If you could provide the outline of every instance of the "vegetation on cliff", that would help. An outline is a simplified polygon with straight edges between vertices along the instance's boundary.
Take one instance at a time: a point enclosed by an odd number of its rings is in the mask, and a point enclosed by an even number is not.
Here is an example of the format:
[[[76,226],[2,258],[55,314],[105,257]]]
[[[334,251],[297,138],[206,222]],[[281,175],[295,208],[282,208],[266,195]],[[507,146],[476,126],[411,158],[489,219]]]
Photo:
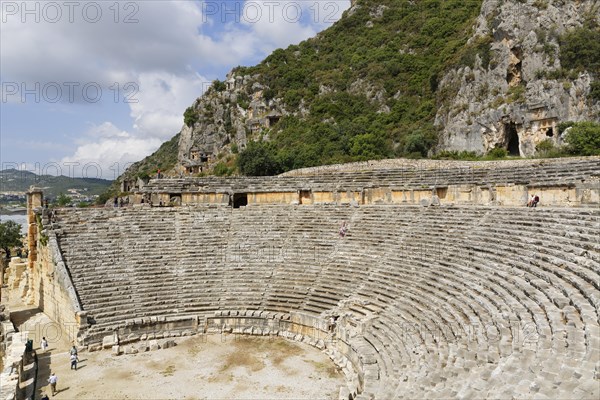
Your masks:
[[[572,155],[578,155],[589,156],[600,155],[600,124],[589,121],[583,121],[585,122],[573,123],[567,123],[570,127],[565,135],[565,141],[567,144],[565,151]]]
[[[578,72],[587,71],[593,74],[597,78],[592,84],[590,96],[593,100],[600,101],[600,27],[597,21],[592,18],[588,18],[583,26],[569,31],[560,37],[560,58],[561,64],[565,69]]]
[[[338,22],[312,39],[275,51],[259,64],[252,67],[237,67],[231,72],[234,78],[243,78],[244,85],[230,90],[225,82],[216,80],[204,95],[205,101],[197,101],[184,112],[184,122],[197,135],[219,131],[214,137],[224,142],[214,155],[213,174],[228,175],[237,171],[246,175],[274,174],[301,167],[392,157],[426,157],[437,143],[440,127],[433,124],[438,110],[453,99],[461,85],[442,85],[442,80],[448,73],[462,68],[467,79],[473,79],[475,69],[490,71],[500,65],[493,47],[499,40],[490,28],[489,33],[474,37],[475,21],[480,14],[483,0],[357,0]],[[543,74],[563,74],[565,91],[572,76],[577,77],[579,72],[586,71],[592,75],[590,98],[596,102],[600,96],[599,72],[600,32],[594,16],[578,28],[568,30],[559,36],[550,27],[547,34],[540,30],[536,35],[553,35],[553,43],[547,42],[541,51],[560,56],[560,71],[540,72],[540,79],[557,79]],[[157,169],[167,170],[176,164],[178,135],[150,157],[134,165],[127,177],[152,175]],[[280,119],[260,129],[249,128],[248,120],[238,116],[249,110],[257,95],[267,104],[284,112]],[[525,83],[508,88],[503,103],[525,103]],[[597,154],[597,150],[583,149],[570,146],[559,154]],[[507,154],[499,148],[490,150],[488,157],[497,158]],[[450,158],[475,156],[472,152],[443,154]],[[236,141],[244,130],[245,126],[248,145],[244,148],[245,141]],[[487,20],[490,27],[497,23],[494,12]],[[483,86],[482,90],[492,91],[491,87]],[[541,154],[557,154],[540,150]],[[549,148],[543,143],[539,149]]]
[[[130,179],[138,177],[144,179],[156,174],[158,170],[165,171],[172,169],[177,162],[177,155],[179,139],[179,133],[168,141],[162,144],[154,153],[140,161],[133,164],[131,169],[136,172],[133,174],[129,174],[130,170],[123,175],[126,179]]]
[[[436,142],[436,130],[433,125],[436,109],[437,82],[447,66],[459,62],[470,63],[475,53],[489,51],[489,42],[479,43],[474,49],[465,47],[475,18],[479,13],[481,1],[446,0],[442,1],[370,1],[359,1],[357,7],[332,27],[315,38],[274,52],[256,67],[234,69],[234,74],[259,76],[260,83],[269,88],[264,94],[266,98],[282,98],[288,112],[297,114],[285,117],[269,132],[270,143],[249,147],[240,154],[239,166],[243,174],[258,174],[266,172],[250,168],[244,153],[268,153],[268,159],[278,164],[271,171],[280,172],[300,167],[399,156],[423,157]]]

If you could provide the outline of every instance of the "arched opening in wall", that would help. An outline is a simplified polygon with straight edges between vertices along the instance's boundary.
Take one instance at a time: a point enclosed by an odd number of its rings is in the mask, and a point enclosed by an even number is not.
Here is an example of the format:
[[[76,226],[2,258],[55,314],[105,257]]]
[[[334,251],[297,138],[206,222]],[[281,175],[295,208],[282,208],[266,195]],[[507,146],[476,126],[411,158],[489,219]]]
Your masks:
[[[233,208],[239,208],[243,206],[247,206],[248,202],[248,198],[247,193],[237,193],[233,195]]]
[[[554,135],[553,128],[550,128],[546,130],[546,136],[549,137],[553,137]]]
[[[516,124],[514,123],[504,124],[504,129],[506,140],[507,146],[507,150],[510,155],[516,156],[520,155],[519,143],[519,139],[517,131]]]

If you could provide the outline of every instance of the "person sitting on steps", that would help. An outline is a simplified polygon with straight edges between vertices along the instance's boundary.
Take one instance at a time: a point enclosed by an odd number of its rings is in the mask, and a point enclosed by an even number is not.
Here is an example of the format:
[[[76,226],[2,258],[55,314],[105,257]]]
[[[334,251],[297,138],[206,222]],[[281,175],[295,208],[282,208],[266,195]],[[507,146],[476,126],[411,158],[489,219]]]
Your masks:
[[[536,207],[539,202],[540,199],[538,195],[532,195],[531,198],[527,204],[527,207]]]
[[[345,221],[344,221],[342,225],[339,230],[339,234],[341,238],[345,237],[346,233],[347,233],[348,227]]]
[[[535,195],[533,199],[531,207],[537,207],[538,202],[539,204],[539,200],[540,200],[538,195]]]

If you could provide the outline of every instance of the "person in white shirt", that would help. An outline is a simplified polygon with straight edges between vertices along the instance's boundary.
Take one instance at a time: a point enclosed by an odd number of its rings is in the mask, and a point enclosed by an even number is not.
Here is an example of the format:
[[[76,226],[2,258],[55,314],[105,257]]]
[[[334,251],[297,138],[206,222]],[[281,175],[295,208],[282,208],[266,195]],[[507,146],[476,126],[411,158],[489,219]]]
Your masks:
[[[70,355],[71,369],[77,370],[77,365],[78,359],[77,354],[72,354]]]
[[[45,337],[43,337],[40,344],[41,349],[44,353],[47,350],[48,346],[48,342]]]
[[[52,392],[52,396],[54,396],[57,392],[56,388],[57,382],[57,376],[54,374],[56,373],[52,373],[48,380],[49,383],[51,387]]]

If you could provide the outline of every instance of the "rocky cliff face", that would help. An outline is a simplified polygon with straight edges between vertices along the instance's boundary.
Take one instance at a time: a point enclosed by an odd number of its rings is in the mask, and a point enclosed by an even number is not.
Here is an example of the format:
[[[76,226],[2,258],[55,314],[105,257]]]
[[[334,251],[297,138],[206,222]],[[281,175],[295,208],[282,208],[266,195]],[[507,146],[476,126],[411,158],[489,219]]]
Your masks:
[[[440,132],[437,150],[465,150],[485,153],[496,147],[508,149],[511,154],[529,156],[534,154],[538,143],[547,139],[560,143],[557,125],[563,121],[600,120],[599,84],[600,72],[597,67],[590,69],[561,65],[564,34],[584,25],[586,20],[594,19],[599,23],[600,0],[497,0],[420,2],[393,0],[361,0],[355,2],[338,23],[315,38],[289,48],[277,50],[256,67],[235,68],[223,82],[217,82],[186,111],[186,122],[180,133],[175,172],[187,174],[206,172],[221,162],[232,167],[235,153],[244,149],[249,141],[270,140],[280,149],[289,146],[281,159],[290,160],[288,169],[326,162],[339,162],[426,153],[435,140],[436,129]],[[591,95],[595,84],[598,94]]]
[[[475,32],[467,45],[476,48],[478,43],[487,50],[476,55],[473,65],[455,68],[446,73],[440,83],[440,103],[435,122],[442,130],[439,150],[466,150],[484,153],[495,147],[507,148],[512,155],[530,156],[535,153],[536,145],[547,138],[559,144],[561,139],[557,133],[557,124],[564,121],[600,120],[600,102],[591,98],[590,93],[592,80],[600,77],[593,77],[593,71],[565,72],[561,67],[559,38],[566,32],[581,26],[586,18],[599,19],[600,2],[596,0],[485,0],[476,24]]]
[[[266,88],[258,81],[260,76],[239,76],[230,71],[225,82],[219,82],[211,86],[206,93],[193,104],[189,111],[194,117],[194,123],[184,125],[180,133],[177,170],[184,173],[199,173],[221,161],[226,160],[228,155],[236,148],[243,149],[249,140],[256,139],[262,130],[277,122],[279,118],[287,113],[280,99],[266,99],[264,92]]]

